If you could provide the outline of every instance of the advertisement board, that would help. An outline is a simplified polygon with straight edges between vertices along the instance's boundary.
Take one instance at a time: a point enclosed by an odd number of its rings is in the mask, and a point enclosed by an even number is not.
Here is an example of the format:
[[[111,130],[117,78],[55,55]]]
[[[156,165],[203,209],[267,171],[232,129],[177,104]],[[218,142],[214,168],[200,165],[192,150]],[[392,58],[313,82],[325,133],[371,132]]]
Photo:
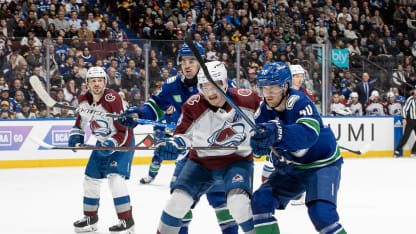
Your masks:
[[[44,148],[35,142],[41,141],[56,146],[67,146],[69,132],[74,123],[74,119],[54,120],[4,120],[0,121],[0,168],[33,167],[66,166],[78,166],[85,165],[91,152],[89,151],[53,150]],[[362,155],[356,155],[341,149],[343,157],[389,157],[393,156],[395,140],[395,132],[400,131],[400,121],[395,121],[393,117],[323,117],[323,122],[331,127],[340,146],[353,150],[361,150],[365,147],[367,152]],[[153,126],[149,125],[140,125],[134,129],[136,144],[145,139],[153,130]],[[145,164],[150,162],[153,152],[148,150],[135,151],[133,164]],[[85,144],[95,145],[96,139],[89,129],[86,129]],[[415,140],[413,133],[404,149],[404,155],[410,155],[409,150]]]

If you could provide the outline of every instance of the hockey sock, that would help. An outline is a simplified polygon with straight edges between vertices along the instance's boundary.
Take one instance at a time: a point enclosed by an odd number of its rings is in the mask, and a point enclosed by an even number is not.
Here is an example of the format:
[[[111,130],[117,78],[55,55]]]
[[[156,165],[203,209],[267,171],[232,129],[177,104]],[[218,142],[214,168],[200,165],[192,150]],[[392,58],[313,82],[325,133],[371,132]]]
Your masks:
[[[132,214],[130,200],[126,183],[125,179],[120,175],[118,174],[112,173],[107,176],[110,190],[112,193],[114,203],[117,214],[119,219],[126,219],[132,216]]]
[[[250,199],[246,191],[240,188],[236,188],[229,191],[227,197],[227,205],[229,208],[231,216],[233,217],[245,233],[254,233],[254,225]]]
[[[183,217],[181,227],[179,233],[180,234],[188,234],[189,225],[193,217],[192,210],[189,210],[187,214]]]
[[[148,175],[151,177],[156,177],[160,168],[162,160],[157,156],[153,156],[152,159],[152,161],[149,167]]]
[[[344,234],[346,233],[344,229],[340,223],[338,223],[339,219],[338,213],[337,213],[335,204],[322,200],[318,200],[308,204],[308,213],[313,224],[314,224],[315,228],[319,233],[324,234]]]
[[[277,221],[273,215],[272,213],[266,213],[262,214],[255,214],[253,215],[255,228],[256,234],[279,234],[280,232]]]
[[[158,227],[158,232],[165,234],[178,233],[182,224],[182,220],[190,209],[194,201],[188,193],[184,191],[179,189],[175,189],[172,194],[166,205],[161,217]]]
[[[99,179],[92,178],[86,175],[84,178],[83,186],[84,190],[83,205],[84,215],[87,216],[94,216],[97,214],[99,205],[100,195],[100,190],[101,180]]]
[[[223,234],[238,234],[238,226],[237,224],[231,215],[229,210],[227,207],[223,207],[221,208],[215,208],[216,216],[217,216],[217,220],[219,224]]]

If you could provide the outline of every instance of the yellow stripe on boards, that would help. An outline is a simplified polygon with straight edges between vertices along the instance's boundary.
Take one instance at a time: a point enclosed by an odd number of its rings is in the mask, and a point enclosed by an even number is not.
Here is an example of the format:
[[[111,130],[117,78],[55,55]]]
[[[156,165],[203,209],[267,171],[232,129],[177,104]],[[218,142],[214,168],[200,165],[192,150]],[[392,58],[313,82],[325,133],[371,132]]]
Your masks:
[[[65,167],[86,166],[88,159],[86,158],[81,158],[79,159],[53,159],[31,160],[6,160],[0,161],[0,169],[19,168],[30,168],[53,167]],[[341,155],[345,158],[361,158],[384,157],[393,157],[393,151],[369,151],[362,155],[357,155],[350,152],[346,152],[341,151]],[[152,157],[134,157],[132,165],[145,165],[150,164]],[[410,157],[410,150],[405,150],[403,153],[404,157]],[[163,161],[163,164],[172,164],[176,162],[172,160],[170,161]],[[266,157],[262,157],[259,159],[254,159],[254,161],[264,161]]]

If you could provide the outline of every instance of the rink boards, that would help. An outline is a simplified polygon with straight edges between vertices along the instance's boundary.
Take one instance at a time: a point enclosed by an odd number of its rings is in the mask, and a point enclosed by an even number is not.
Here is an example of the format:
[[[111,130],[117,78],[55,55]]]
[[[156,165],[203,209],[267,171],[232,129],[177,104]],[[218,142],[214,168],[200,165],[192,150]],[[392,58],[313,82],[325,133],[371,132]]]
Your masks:
[[[63,166],[80,166],[85,165],[89,157],[90,151],[83,151],[73,152],[69,150],[52,150],[43,148],[34,142],[41,141],[57,146],[67,146],[69,132],[74,123],[74,119],[65,119],[63,120],[0,120],[0,168],[54,167]],[[344,157],[392,157],[395,144],[398,142],[402,129],[400,117],[394,118],[390,117],[323,117],[324,123],[332,128],[339,145],[354,150],[360,150],[365,149],[369,151],[361,155],[356,155],[346,151],[341,150]],[[146,164],[150,162],[153,151],[136,151],[133,164]],[[136,143],[141,141],[147,134],[151,134],[153,129],[151,125],[142,125],[135,128],[135,133]],[[86,130],[85,143],[93,145],[97,141],[88,129]],[[405,146],[404,156],[408,156],[410,152],[411,143]],[[413,133],[408,142],[413,143],[416,139]]]

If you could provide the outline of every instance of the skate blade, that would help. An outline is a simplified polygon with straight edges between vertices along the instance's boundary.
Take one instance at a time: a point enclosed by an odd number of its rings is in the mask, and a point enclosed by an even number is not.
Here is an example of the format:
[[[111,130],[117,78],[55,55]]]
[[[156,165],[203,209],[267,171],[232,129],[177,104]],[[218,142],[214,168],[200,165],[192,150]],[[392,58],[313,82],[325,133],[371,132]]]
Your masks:
[[[291,205],[294,206],[298,206],[305,205],[305,203],[303,202],[292,202]]]
[[[90,225],[82,228],[76,227],[74,227],[74,231],[77,233],[81,233],[92,232],[96,231],[98,228],[97,229],[97,224],[92,224],[94,225]]]
[[[135,234],[134,226],[133,226],[128,229],[121,231],[110,231],[111,234]]]

